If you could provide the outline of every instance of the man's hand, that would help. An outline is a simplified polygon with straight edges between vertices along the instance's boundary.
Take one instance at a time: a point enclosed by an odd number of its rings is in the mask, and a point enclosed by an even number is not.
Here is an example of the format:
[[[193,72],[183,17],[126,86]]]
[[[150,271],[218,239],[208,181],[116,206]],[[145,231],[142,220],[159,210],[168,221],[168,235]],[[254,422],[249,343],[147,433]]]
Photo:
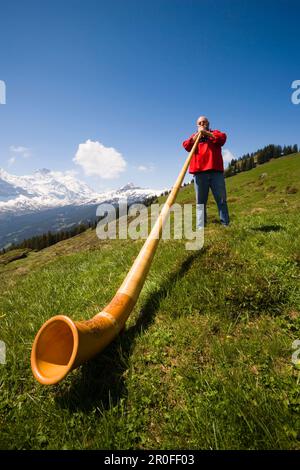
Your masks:
[[[200,138],[203,137],[204,133],[203,135],[203,130],[198,131],[192,138],[192,141],[195,142],[199,134],[200,134]]]
[[[214,137],[213,133],[212,133],[208,131],[203,129],[201,132],[202,132],[202,136],[213,137]]]

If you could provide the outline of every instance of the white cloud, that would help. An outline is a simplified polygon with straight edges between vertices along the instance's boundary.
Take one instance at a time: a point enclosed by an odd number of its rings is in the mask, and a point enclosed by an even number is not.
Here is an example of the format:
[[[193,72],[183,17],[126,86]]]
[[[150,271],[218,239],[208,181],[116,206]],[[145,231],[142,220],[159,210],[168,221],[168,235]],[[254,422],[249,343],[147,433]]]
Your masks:
[[[139,165],[137,168],[138,171],[145,172],[150,172],[154,170],[154,166],[150,165],[151,166]]]
[[[87,176],[98,176],[104,179],[111,179],[119,177],[120,173],[124,171],[126,167],[126,162],[122,155],[112,147],[106,147],[98,141],[92,141],[88,139],[85,143],[79,144],[77,152],[73,160],[74,162],[82,167]]]
[[[231,160],[237,158],[229,151],[231,150],[226,149],[222,149],[223,160],[226,168],[226,166],[228,166],[231,161]]]
[[[31,152],[29,148],[22,146],[15,146],[13,145],[9,147],[9,151],[13,154],[8,160],[8,165],[10,166],[14,164],[16,162],[17,158],[17,157],[28,158],[31,154]]]
[[[61,171],[51,171],[51,174],[55,177],[66,177],[64,176],[71,177],[76,177],[78,174],[79,173],[75,170],[67,170],[63,172]]]
[[[17,162],[17,158],[26,158],[30,157],[31,153],[30,149],[26,147],[20,146],[22,145],[17,146],[15,145],[11,145],[9,148],[9,150],[11,154],[11,156],[7,161],[8,166],[10,166]]]
[[[16,160],[16,158],[14,157],[10,157],[8,161],[8,165],[10,166],[14,164]]]
[[[13,146],[13,145],[9,147],[10,152],[17,154],[25,158],[29,157],[31,154],[31,152],[29,148],[22,146]]]

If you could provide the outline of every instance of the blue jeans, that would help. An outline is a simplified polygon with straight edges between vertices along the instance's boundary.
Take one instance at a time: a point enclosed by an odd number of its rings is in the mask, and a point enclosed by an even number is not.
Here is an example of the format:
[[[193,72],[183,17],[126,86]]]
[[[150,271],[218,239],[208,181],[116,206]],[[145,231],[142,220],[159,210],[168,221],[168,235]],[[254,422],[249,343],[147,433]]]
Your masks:
[[[206,206],[208,198],[209,188],[211,188],[213,195],[218,207],[219,215],[221,224],[225,225],[229,225],[229,216],[226,195],[225,181],[223,172],[219,171],[210,170],[197,173],[194,174],[194,182],[196,197],[196,224],[198,229],[202,226],[201,222],[203,218],[202,208],[197,205],[204,204],[204,226],[207,222],[207,217]]]

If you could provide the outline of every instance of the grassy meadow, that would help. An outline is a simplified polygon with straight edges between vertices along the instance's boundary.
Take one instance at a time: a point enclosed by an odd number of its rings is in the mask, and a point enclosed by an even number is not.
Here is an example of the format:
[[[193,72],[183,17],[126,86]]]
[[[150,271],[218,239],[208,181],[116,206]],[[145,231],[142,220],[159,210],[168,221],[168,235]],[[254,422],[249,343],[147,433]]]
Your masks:
[[[33,379],[30,367],[30,353],[33,340],[40,326],[50,317],[62,313],[76,320],[92,318],[113,297],[143,244],[142,240],[99,240],[92,229],[38,252],[30,252],[25,258],[10,260],[0,256],[0,339],[6,343],[6,364],[0,364],[0,449],[300,449],[300,370],[292,362],[292,343],[300,337],[300,153],[271,161],[254,169],[226,179],[231,224],[228,230],[219,225],[216,205],[210,192],[204,247],[198,251],[186,251],[185,240],[162,240],[137,304],[128,321],[124,332],[100,355],[71,373],[62,383],[54,386],[42,386]],[[183,203],[194,202],[194,187],[189,185],[181,189],[176,202]]]

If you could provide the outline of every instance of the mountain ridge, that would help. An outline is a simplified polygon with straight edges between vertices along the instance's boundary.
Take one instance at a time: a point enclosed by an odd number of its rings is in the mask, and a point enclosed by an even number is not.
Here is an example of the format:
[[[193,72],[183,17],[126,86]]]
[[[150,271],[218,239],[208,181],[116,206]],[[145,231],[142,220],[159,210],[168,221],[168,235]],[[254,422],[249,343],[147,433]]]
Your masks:
[[[50,231],[57,231],[68,229],[74,225],[96,219],[96,210],[99,204],[104,203],[118,204],[120,200],[127,199],[128,205],[143,202],[150,198],[160,195],[164,190],[147,189],[141,188],[130,182],[116,190],[112,190],[101,193],[97,193],[86,184],[75,177],[73,172],[61,173],[44,168],[35,171],[32,175],[17,176],[11,174],[0,168],[0,248],[4,247],[11,243],[19,243],[24,239]]]
[[[140,201],[149,197],[156,196],[165,190],[142,188],[131,182],[116,190],[112,190],[98,193],[93,190],[85,183],[76,178],[72,172],[61,173],[44,168],[37,170],[31,175],[16,176],[11,174],[0,168],[0,214],[10,214],[19,215],[52,208],[73,205],[77,206],[79,205],[98,204],[109,201],[116,201],[121,193],[123,197],[127,197],[131,202]]]

